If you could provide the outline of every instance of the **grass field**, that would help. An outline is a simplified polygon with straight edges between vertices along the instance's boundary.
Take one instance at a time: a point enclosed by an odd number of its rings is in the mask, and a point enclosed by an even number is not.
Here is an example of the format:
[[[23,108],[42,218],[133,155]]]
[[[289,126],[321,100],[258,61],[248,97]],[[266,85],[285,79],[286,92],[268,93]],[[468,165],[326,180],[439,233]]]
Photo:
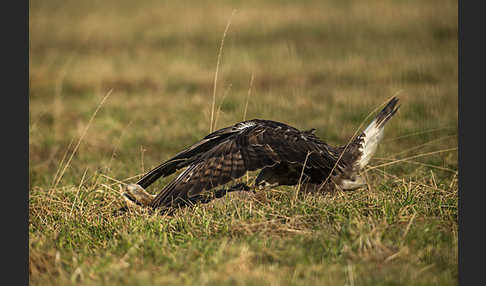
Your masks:
[[[458,275],[458,156],[457,152],[458,96],[458,72],[457,1],[111,1],[48,1],[30,1],[29,207],[29,278],[31,285],[457,285]],[[173,216],[154,215],[138,208],[117,216],[113,212],[122,206],[119,182],[132,183],[145,172],[209,133],[212,117],[216,129],[247,119],[262,118],[284,122],[301,129],[317,128],[316,134],[331,145],[344,145],[371,112],[395,94],[400,98],[401,109],[386,127],[384,139],[365,173],[369,187],[352,192],[304,196],[292,187],[279,187],[262,194],[259,200],[228,199],[218,204],[199,205],[190,209],[182,209]],[[156,194],[173,176],[158,181],[147,190]]]

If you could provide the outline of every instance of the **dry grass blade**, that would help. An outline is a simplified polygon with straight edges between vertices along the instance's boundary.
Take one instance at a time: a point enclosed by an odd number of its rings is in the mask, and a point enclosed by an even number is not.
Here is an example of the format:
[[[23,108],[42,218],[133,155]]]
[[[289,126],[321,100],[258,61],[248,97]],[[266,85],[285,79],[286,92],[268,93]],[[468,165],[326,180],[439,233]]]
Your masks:
[[[306,157],[304,161],[299,179],[296,190],[295,195],[293,202],[294,203],[296,201],[301,187],[302,179],[306,165],[308,158],[312,152],[307,152]]]
[[[211,108],[210,129],[210,133],[212,133],[214,126],[213,127],[214,121],[213,123],[215,105],[216,97],[216,91],[218,76],[223,47],[224,47],[224,41],[225,39],[231,23],[232,18],[236,11],[237,10],[233,10],[231,15],[229,19],[223,34],[218,54],[217,61],[216,69],[214,78],[213,89],[213,95]]]
[[[60,171],[65,159],[67,158],[67,155],[71,147],[74,142],[74,138],[72,138],[68,146],[65,151],[61,160],[56,170],[56,172],[54,176],[51,184],[50,189],[53,189],[54,187],[54,185],[57,181],[58,176],[60,172]]]
[[[86,174],[88,170],[87,167],[85,171],[86,172],[84,172],[79,185],[78,186],[76,193],[75,198],[72,205],[70,210],[69,217],[72,217],[73,211],[76,203],[78,199],[79,193],[80,190],[83,184]]]
[[[404,177],[402,176],[400,177],[392,174],[383,170],[379,169],[373,169],[372,171],[378,172],[382,174],[383,176],[387,178],[391,178],[397,181],[404,181]],[[436,188],[433,186],[429,185],[419,182],[414,182],[410,181],[409,183],[416,186],[420,186],[432,189],[433,190],[442,192],[446,193],[450,193],[449,192],[445,190],[440,188]]]
[[[455,127],[442,127],[440,128],[436,128],[428,130],[411,133],[396,137],[383,140],[383,142],[386,142],[393,141],[401,139],[425,134],[443,130],[452,129]]]
[[[56,181],[52,189],[55,189],[59,183],[63,176],[63,175],[69,166],[71,161],[73,157],[80,145],[86,134],[93,120],[100,109],[106,100],[111,94],[113,90],[114,89],[110,89],[99,104],[89,120],[87,125],[84,130],[71,154],[69,158]]]
[[[222,107],[225,98],[227,94],[228,94],[232,87],[232,85],[231,83],[225,91],[223,95],[220,103],[216,112],[216,116],[214,122],[214,129],[216,129],[219,117]]]
[[[402,237],[402,242],[401,240],[400,245],[401,247],[404,243],[406,237],[414,220],[415,220],[417,214],[418,213],[414,212],[411,218],[408,223],[406,228]]]
[[[140,146],[140,155],[141,167],[141,171],[144,172],[145,172],[144,159],[144,154],[146,150],[146,149],[142,147],[144,146]]]
[[[247,112],[249,100],[251,93],[253,85],[254,78],[254,74],[252,71],[249,86],[249,87],[246,100],[244,111],[243,117],[243,121],[247,120],[246,119]]]
[[[127,130],[129,130],[129,128],[133,122],[134,120],[133,118],[122,131],[114,147],[109,161],[107,166],[107,170],[111,169],[110,168],[117,151],[118,151],[119,148],[122,141],[122,138],[126,131]]]
[[[243,116],[242,122],[246,120],[247,111],[249,102],[249,100],[251,93],[253,85],[254,77],[254,73],[252,72],[251,74],[249,86],[247,94],[245,106]],[[248,184],[249,180],[249,176],[247,171],[246,173],[246,184]]]
[[[424,163],[407,159],[401,162],[407,163],[419,165],[436,169],[450,172],[455,173],[457,173],[457,170],[455,170],[448,168],[443,167],[431,164]],[[373,158],[376,160],[395,161],[398,159],[382,158]]]
[[[433,143],[454,137],[458,136],[457,135],[457,134],[453,135],[447,136],[442,137],[432,140],[426,142],[422,144],[409,148],[394,154],[390,155],[390,157],[392,157],[400,155],[420,148],[430,144]]]
[[[457,147],[453,148],[435,151],[422,154],[420,154],[408,157],[402,159],[394,160],[394,161],[378,165],[367,168],[367,170],[372,170],[378,168],[387,166],[395,164],[417,158],[428,156],[441,153],[453,151],[457,150]]]

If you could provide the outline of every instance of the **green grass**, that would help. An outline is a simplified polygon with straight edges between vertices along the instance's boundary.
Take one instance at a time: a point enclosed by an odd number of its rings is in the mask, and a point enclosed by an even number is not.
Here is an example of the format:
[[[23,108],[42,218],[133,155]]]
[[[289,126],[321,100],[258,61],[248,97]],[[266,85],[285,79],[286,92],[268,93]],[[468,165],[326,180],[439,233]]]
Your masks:
[[[30,2],[29,207],[29,277],[31,285],[206,285],[456,285],[458,280],[457,259],[458,219],[457,106],[457,3],[453,1],[165,1],[50,1]],[[113,212],[123,205],[118,182],[135,182],[138,176],[209,133],[214,79],[221,38],[233,10],[236,9],[224,43],[216,88],[217,129],[242,120],[248,97],[246,119],[263,118],[284,122],[302,129],[317,128],[316,134],[332,145],[344,145],[370,112],[395,94],[400,97],[401,110],[387,125],[383,140],[366,173],[368,187],[354,192],[296,196],[296,187],[280,187],[248,200],[229,198],[222,202],[182,209],[169,217],[137,209],[117,216]],[[173,176],[158,181],[147,190],[156,194]]]

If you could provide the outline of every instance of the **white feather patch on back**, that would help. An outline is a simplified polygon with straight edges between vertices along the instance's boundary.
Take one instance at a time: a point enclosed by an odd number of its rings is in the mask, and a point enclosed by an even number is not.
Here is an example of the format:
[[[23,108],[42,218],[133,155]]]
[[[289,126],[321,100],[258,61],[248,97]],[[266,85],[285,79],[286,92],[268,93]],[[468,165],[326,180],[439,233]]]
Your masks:
[[[243,130],[250,127],[254,126],[256,123],[252,121],[246,121],[244,122],[240,122],[240,123],[236,125],[236,129],[239,130]]]

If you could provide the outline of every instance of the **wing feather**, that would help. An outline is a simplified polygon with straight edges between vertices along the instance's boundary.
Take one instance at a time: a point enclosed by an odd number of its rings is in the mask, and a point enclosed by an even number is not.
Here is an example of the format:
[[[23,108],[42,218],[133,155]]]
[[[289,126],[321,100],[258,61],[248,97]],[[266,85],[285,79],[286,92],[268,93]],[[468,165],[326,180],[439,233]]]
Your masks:
[[[306,168],[317,169],[331,169],[335,160],[332,147],[323,142],[310,132],[303,132],[285,124],[266,120],[254,120],[235,125],[236,126],[226,128],[222,134],[228,134],[229,130],[233,133],[217,143],[193,161],[186,170],[181,173],[175,180],[165,187],[155,198],[152,203],[152,207],[170,207],[175,202],[187,201],[203,192],[224,184],[242,176],[248,171],[252,171],[266,167],[273,166],[282,162],[290,163],[302,166],[309,152],[306,164]],[[213,133],[218,134],[219,130]]]

